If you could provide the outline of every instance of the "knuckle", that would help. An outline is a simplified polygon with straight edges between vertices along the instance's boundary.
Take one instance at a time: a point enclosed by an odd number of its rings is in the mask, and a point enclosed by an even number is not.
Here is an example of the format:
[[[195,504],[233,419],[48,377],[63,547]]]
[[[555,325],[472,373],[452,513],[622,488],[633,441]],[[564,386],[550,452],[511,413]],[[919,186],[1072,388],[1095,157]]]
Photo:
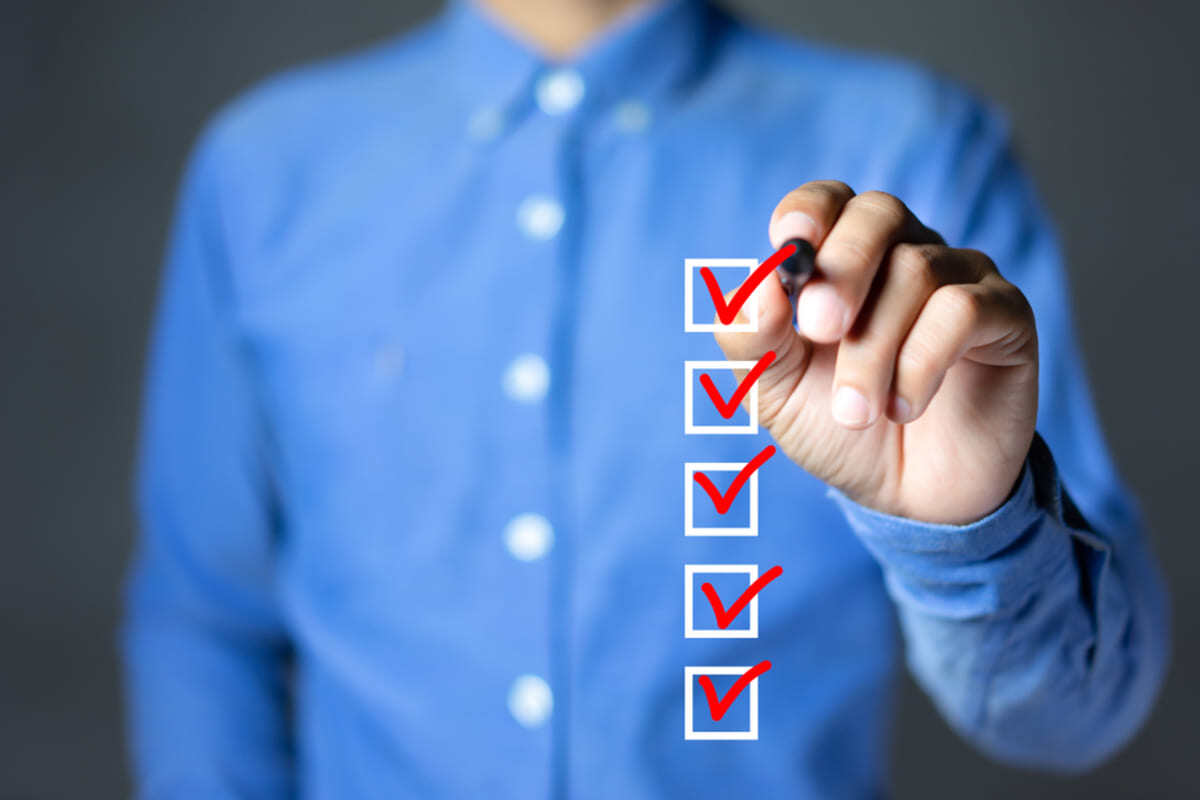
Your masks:
[[[871,190],[855,196],[850,202],[857,207],[867,211],[881,218],[891,227],[901,227],[910,213],[904,203],[894,196],[884,192]]]
[[[1025,294],[1015,285],[1011,285],[1012,302],[1022,316],[1032,323],[1035,317],[1034,311],[1032,305]]]
[[[1032,306],[1023,292],[1015,285],[1005,282],[998,292],[1001,305],[1013,319],[1020,320],[1033,328],[1035,316]]]
[[[1027,306],[1029,305],[1026,297],[1019,287],[997,276],[995,280],[996,288],[996,294],[1000,297],[1002,301],[1014,307]]]
[[[939,284],[937,273],[938,254],[933,246],[902,244],[894,249],[891,265],[896,277],[903,285],[931,293]]]
[[[960,279],[978,283],[989,283],[995,280],[1003,280],[993,260],[984,252],[973,249],[950,249],[956,267],[954,271]]]
[[[838,372],[852,377],[855,384],[871,391],[880,390],[890,379],[896,361],[893,352],[879,343],[856,347],[845,358],[839,360]]]
[[[983,313],[983,301],[979,294],[964,284],[955,284],[940,288],[937,292],[941,306],[955,319],[970,328],[981,320]]]
[[[982,275],[988,275],[992,274],[999,275],[999,270],[992,258],[982,251],[974,249],[966,249],[962,252],[967,256],[967,258],[977,264]]]
[[[834,266],[837,272],[842,273],[855,272],[868,268],[874,259],[872,244],[868,239],[858,235],[848,235],[844,234],[828,241],[821,250],[822,261],[827,265]]]
[[[896,357],[896,370],[900,376],[911,383],[919,383],[920,376],[929,370],[929,356],[925,349],[918,344],[913,343],[901,350],[899,357]]]
[[[835,199],[840,200],[844,202],[854,196],[855,192],[847,183],[837,180],[817,180],[804,184],[800,189],[806,189],[813,192],[823,194]]]
[[[929,348],[920,342],[909,341],[898,355],[896,367],[898,375],[908,386],[918,386],[924,384],[934,370],[933,355]]]
[[[819,214],[831,215],[842,208],[855,195],[847,184],[836,181],[814,181],[802,185],[788,193],[780,205],[780,209],[815,209]]]

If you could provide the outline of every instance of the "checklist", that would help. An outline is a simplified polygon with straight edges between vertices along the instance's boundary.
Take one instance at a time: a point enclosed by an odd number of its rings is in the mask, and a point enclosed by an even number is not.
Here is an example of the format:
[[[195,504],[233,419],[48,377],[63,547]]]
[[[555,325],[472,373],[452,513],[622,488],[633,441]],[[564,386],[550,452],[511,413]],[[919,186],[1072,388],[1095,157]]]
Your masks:
[[[778,564],[760,574],[759,564],[684,564],[684,639],[757,639],[759,635],[759,599],[763,591],[784,572]],[[758,537],[759,472],[774,455],[777,448],[769,444],[746,462],[685,461],[684,465],[684,537]],[[690,436],[759,434],[758,381],[777,356],[770,350],[755,361],[684,360],[684,434]],[[756,288],[789,253],[785,247],[760,264],[755,259],[685,259],[685,332],[756,333],[758,317]],[[759,735],[759,681],[773,666],[766,658],[751,666],[684,666],[684,740],[757,740]]]

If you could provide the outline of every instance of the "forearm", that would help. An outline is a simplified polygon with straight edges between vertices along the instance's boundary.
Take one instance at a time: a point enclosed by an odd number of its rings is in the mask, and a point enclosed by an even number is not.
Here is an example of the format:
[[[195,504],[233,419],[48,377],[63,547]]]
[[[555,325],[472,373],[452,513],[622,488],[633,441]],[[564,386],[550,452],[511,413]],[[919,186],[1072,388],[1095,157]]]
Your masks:
[[[868,511],[837,495],[851,525],[879,560],[899,611],[912,672],[956,728],[992,756],[1019,763],[1061,769],[1082,769],[1097,763],[1128,739],[1148,712],[1162,678],[1168,645],[1162,584],[1139,536],[1106,536],[1090,530],[1063,493],[1051,458],[1039,439],[1015,494],[998,511],[976,524],[961,527],[924,525]]]

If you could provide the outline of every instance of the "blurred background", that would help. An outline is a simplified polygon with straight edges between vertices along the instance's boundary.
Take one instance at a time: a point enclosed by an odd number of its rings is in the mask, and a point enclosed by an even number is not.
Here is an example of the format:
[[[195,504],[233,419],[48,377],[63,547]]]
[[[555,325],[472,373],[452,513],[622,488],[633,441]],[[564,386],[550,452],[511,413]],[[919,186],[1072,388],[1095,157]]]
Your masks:
[[[5,0],[0,5],[0,348],[3,380],[0,405],[0,798],[122,797],[127,792],[114,631],[119,609],[119,584],[133,535],[130,482],[143,352],[168,222],[182,162],[198,128],[219,105],[271,72],[393,34],[438,11],[432,0]],[[727,5],[779,30],[917,59],[961,80],[1009,109],[1024,156],[1060,226],[1071,271],[1078,323],[1102,418],[1123,473],[1141,497],[1174,596],[1176,653],[1166,692],[1149,724],[1132,746],[1094,774],[1068,780],[992,766],[956,739],[906,678],[896,734],[893,790],[898,798],[1100,798],[1200,796],[1195,751],[1200,742],[1200,639],[1200,558],[1195,483],[1200,476],[1200,429],[1195,420],[1200,281],[1200,62],[1195,43],[1200,4],[1189,2],[866,0],[847,2],[740,0]]]

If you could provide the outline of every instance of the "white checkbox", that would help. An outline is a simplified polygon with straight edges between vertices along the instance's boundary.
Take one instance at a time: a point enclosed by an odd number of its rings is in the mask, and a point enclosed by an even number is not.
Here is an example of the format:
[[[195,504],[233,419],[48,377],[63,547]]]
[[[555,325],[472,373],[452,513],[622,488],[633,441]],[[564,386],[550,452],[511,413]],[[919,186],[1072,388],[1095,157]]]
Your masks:
[[[758,740],[758,677],[755,677],[745,691],[749,693],[749,728],[743,731],[698,731],[694,729],[694,720],[693,709],[696,678],[702,675],[735,675],[740,677],[749,671],[752,667],[726,666],[694,666],[685,668],[684,728],[685,740]]]
[[[694,505],[696,492],[700,492],[706,501],[710,500],[707,494],[694,480],[694,473],[732,472],[738,473],[747,466],[747,462],[686,462],[684,466],[685,474],[685,536],[732,537],[754,537],[758,535],[758,469],[751,473],[747,484],[740,491],[749,492],[749,522],[747,526],[719,527],[695,527],[694,522]]]
[[[700,370],[742,370],[748,372],[758,364],[754,361],[684,360],[685,382],[685,435],[696,434],[735,434],[740,435],[755,434],[759,433],[758,410],[758,380],[754,381],[747,394],[749,406],[749,422],[745,424],[717,425],[695,425],[695,371]]]
[[[758,566],[754,564],[685,564],[684,588],[685,628],[685,638],[758,638],[758,594],[752,598],[746,610],[749,616],[749,627],[745,629],[697,629],[694,622],[695,606],[695,575],[700,574],[747,574],[749,586],[759,578]],[[706,597],[703,602],[708,602]]]
[[[751,295],[744,306],[744,314],[750,322],[736,323],[725,325],[717,323],[695,323],[694,297],[695,285],[694,276],[701,267],[718,268],[746,268],[750,274],[758,267],[760,262],[755,259],[706,259],[690,258],[685,260],[685,332],[758,332],[758,297],[756,292]]]

